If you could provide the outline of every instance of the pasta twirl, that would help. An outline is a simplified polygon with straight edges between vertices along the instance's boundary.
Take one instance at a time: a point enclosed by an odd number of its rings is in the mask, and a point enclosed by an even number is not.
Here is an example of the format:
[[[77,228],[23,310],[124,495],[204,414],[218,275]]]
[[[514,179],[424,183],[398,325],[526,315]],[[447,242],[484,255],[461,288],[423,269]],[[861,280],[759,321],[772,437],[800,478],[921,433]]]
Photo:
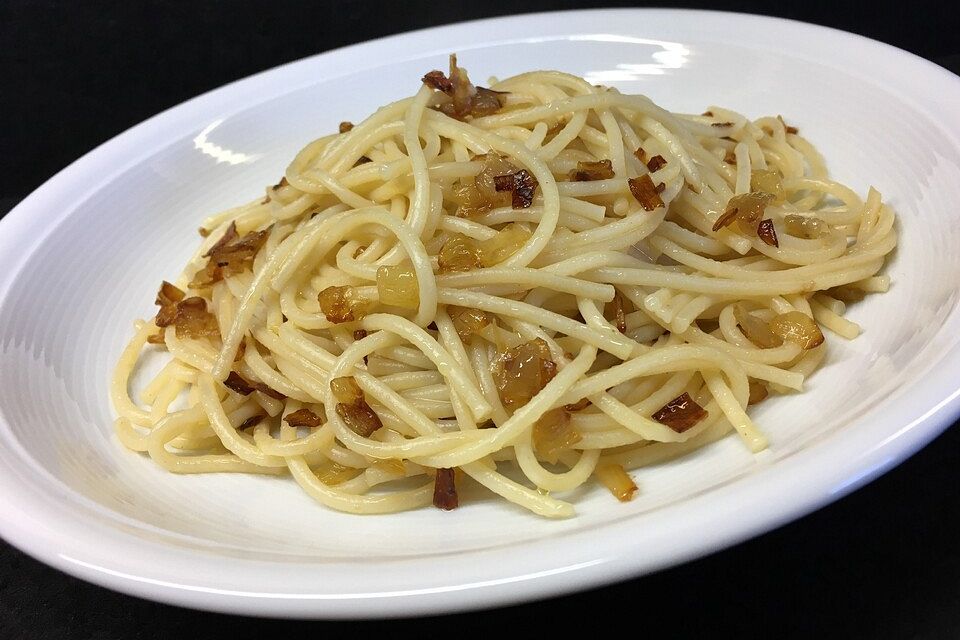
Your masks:
[[[767,447],[767,438],[749,416],[748,405],[774,394],[799,390],[827,352],[821,325],[835,338],[855,339],[861,327],[842,317],[848,301],[890,286],[881,269],[896,243],[894,214],[873,188],[863,201],[850,189],[831,180],[816,149],[778,116],[754,120],[715,106],[700,116],[668,112],[641,95],[627,95],[560,72],[531,72],[476,87],[452,57],[449,73],[430,71],[415,94],[305,146],[266,197],[203,220],[200,247],[177,279],[160,287],[156,318],[141,322],[117,365],[112,390],[120,442],[175,473],[239,472],[288,475],[326,507],[354,513],[387,513],[433,504],[446,510],[462,503],[457,488],[471,482],[543,517],[565,517],[575,513],[564,494],[594,480],[625,501],[638,491],[628,470],[688,453],[734,430],[752,452]],[[167,349],[172,360],[137,394],[128,383],[142,353],[151,348]]]

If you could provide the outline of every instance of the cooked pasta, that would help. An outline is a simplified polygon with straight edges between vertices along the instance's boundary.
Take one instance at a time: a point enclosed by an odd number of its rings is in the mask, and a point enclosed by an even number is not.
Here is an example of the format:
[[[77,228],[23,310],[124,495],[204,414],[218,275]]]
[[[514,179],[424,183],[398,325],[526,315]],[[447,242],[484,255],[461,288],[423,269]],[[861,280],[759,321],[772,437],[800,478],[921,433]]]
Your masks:
[[[689,453],[734,431],[750,451],[763,450],[768,440],[750,418],[748,407],[771,394],[797,393],[826,356],[822,326],[838,338],[853,339],[861,329],[843,316],[846,302],[889,287],[881,267],[896,243],[894,214],[872,187],[865,199],[830,178],[818,150],[778,116],[753,120],[716,106],[699,116],[668,112],[642,95],[627,95],[562,72],[534,71],[476,87],[451,56],[450,71],[427,73],[417,93],[305,146],[265,197],[209,217],[200,226],[203,241],[178,278],[161,286],[156,318],[140,321],[116,368],[112,389],[118,439],[171,472],[288,474],[312,497],[329,508],[355,513],[387,513],[433,504],[447,510],[460,504],[464,484],[475,484],[543,517],[567,517],[575,512],[566,494],[590,481],[627,501],[639,490],[628,471]],[[170,360],[146,386],[132,391],[130,380],[146,350],[166,349]]]

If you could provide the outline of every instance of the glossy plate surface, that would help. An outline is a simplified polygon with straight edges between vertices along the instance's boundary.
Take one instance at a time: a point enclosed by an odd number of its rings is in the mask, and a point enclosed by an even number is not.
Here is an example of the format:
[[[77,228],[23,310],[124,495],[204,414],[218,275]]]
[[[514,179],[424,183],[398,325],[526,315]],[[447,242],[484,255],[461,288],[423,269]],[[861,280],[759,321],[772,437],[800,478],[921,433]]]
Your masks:
[[[935,65],[885,45],[829,29],[754,16],[663,10],[633,10],[530,15],[448,26],[349,47],[278,68],[201,96],[137,126],[71,165],[20,204],[0,225],[0,535],[52,566],[96,583],[140,596],[198,608],[282,616],[331,617],[429,614],[514,602],[577,590],[649,572],[712,551],[791,520],[846,493],[905,458],[949,425],[960,408],[957,299],[960,276],[960,80]],[[699,112],[715,103],[755,117],[781,113],[821,149],[834,176],[863,194],[873,183],[900,213],[901,244],[888,271],[895,282],[890,292],[853,306],[850,315],[866,332],[850,344],[832,335],[827,365],[810,379],[808,393],[774,399],[756,408],[755,417],[772,442],[769,450],[754,457],[733,437],[688,458],[635,473],[641,494],[624,506],[597,488],[573,497],[579,517],[550,522],[483,495],[450,514],[430,509],[391,516],[359,517],[333,513],[312,502],[291,480],[227,475],[173,476],[120,446],[112,434],[107,378],[136,317],[148,317],[158,281],[177,272],[198,241],[195,230],[202,216],[260,195],[304,143],[415,90],[424,71],[444,67],[451,50],[476,79],[552,67],[648,96],[672,111]]]

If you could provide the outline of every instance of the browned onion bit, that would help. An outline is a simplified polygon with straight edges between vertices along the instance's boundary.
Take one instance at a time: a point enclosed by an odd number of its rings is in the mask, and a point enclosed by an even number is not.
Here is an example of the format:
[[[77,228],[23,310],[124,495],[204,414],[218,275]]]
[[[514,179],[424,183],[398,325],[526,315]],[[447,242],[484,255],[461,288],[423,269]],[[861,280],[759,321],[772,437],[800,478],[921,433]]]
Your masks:
[[[649,174],[646,174],[637,178],[630,178],[628,181],[629,187],[632,194],[646,211],[653,211],[665,205],[657,190]]]
[[[706,117],[713,117],[713,112],[708,110],[709,111],[702,112],[704,113],[700,114]]]
[[[726,151],[723,161],[728,164],[735,165],[737,164],[736,156],[733,151]]]
[[[235,223],[232,221],[226,232],[203,256],[209,258],[208,263],[194,277],[188,286],[192,288],[201,288],[209,286],[228,277],[242,272],[247,269],[252,267],[255,256],[263,245],[270,233],[270,228],[259,231],[251,231],[239,239]]]
[[[766,244],[770,246],[779,247],[779,243],[773,221],[772,219],[762,219],[758,225],[757,234],[760,239]]]
[[[665,183],[661,182],[656,185],[655,189],[658,194],[660,194],[664,192],[666,187]]]
[[[210,233],[211,232],[203,227],[199,227],[198,230],[199,235],[204,238],[208,237]]]
[[[197,296],[184,298],[184,293],[168,282],[164,281],[158,293],[156,301],[160,308],[155,318],[155,323],[160,329],[174,324],[178,338],[198,338],[205,337],[220,338],[219,328],[216,317],[207,310],[207,302],[202,298]]]
[[[652,415],[653,419],[667,426],[678,433],[683,433],[707,417],[708,413],[685,392]]]
[[[667,164],[666,159],[662,156],[658,154],[654,156],[648,161],[646,165],[648,169],[651,173],[655,172]]]
[[[549,383],[557,373],[556,363],[552,360],[548,345],[544,340],[538,338],[509,349],[499,355],[492,365],[492,375],[501,400],[507,410],[513,410],[525,404]]]
[[[451,93],[453,89],[453,85],[451,81],[442,71],[437,70],[433,70],[424,75],[421,81],[431,88],[446,93]]]
[[[630,501],[633,497],[638,488],[629,475],[621,465],[612,463],[602,463],[597,465],[594,473],[598,479],[619,501],[624,502]]]
[[[530,207],[533,201],[535,191],[538,185],[538,181],[524,168],[512,174],[502,175],[494,177],[494,183],[496,191],[501,192],[508,191],[512,192],[512,208],[517,209]]]
[[[226,387],[242,395],[248,395],[255,391],[259,391],[277,400],[284,400],[286,396],[263,383],[258,381],[248,381],[241,376],[236,371],[231,371],[223,382]]]
[[[624,297],[618,289],[612,301],[605,304],[604,311],[604,318],[614,321],[617,328],[621,333],[626,333],[626,325],[624,303]]]
[[[250,427],[252,427],[260,423],[265,417],[263,414],[258,414],[246,419],[245,421],[238,425],[237,430],[241,431]]]
[[[433,505],[440,509],[449,511],[458,507],[458,497],[455,480],[455,473],[454,469],[446,468],[440,468],[436,470],[433,498]]]
[[[338,415],[351,430],[363,437],[368,437],[378,430],[383,426],[381,421],[375,412],[374,412],[365,401],[360,404],[353,405],[349,405],[341,403],[336,405],[336,411]]]
[[[284,421],[291,427],[320,427],[323,423],[322,418],[308,408],[302,408],[290,413],[284,417]]]
[[[736,195],[730,198],[724,212],[713,225],[712,230],[716,231],[731,224],[736,221],[743,232],[755,233],[767,205],[775,198],[773,194],[757,191]]]
[[[160,332],[161,333],[150,334],[147,338],[147,343],[152,344],[165,344],[165,340],[164,333]]]
[[[470,81],[466,70],[458,66],[456,54],[451,54],[449,64],[449,77],[438,70],[429,71],[422,79],[427,86],[443,93],[449,97],[450,101],[439,104],[437,108],[448,116],[461,120],[467,117],[481,117],[497,113],[506,103],[506,93],[482,87],[475,87]]]
[[[235,371],[231,371],[228,376],[223,382],[223,385],[235,392],[245,396],[251,394],[255,389],[253,386]]]
[[[161,328],[171,325],[175,321],[177,313],[177,303],[184,299],[185,293],[181,290],[167,281],[163,281],[155,299],[155,304],[160,307],[155,318],[155,324]]]
[[[353,332],[353,338],[355,341],[360,340],[368,336],[368,332],[363,329],[358,329]]]
[[[353,129],[354,125],[348,121],[344,121],[339,124],[339,133],[344,133],[348,132]]]
[[[330,383],[332,393],[338,402],[335,409],[337,414],[351,430],[364,437],[368,437],[383,426],[381,420],[365,400],[363,393],[354,378],[352,376],[334,378]]]
[[[564,410],[568,412],[574,412],[579,411],[589,406],[590,402],[589,398],[583,398],[575,403],[569,404],[563,406]]]
[[[647,160],[647,155],[645,151],[641,146],[635,150],[634,155],[640,162],[645,164]]]
[[[568,179],[571,181],[588,181],[608,179],[615,177],[612,165],[612,161],[608,159],[604,159],[593,162],[588,162],[578,161],[577,168],[569,173]]]
[[[734,122],[715,122],[710,124],[712,127],[721,128],[725,128],[734,126]]]
[[[459,217],[468,217],[484,213],[496,207],[506,206],[511,200],[507,193],[497,191],[495,187],[495,178],[500,175],[511,174],[517,171],[517,167],[504,158],[494,153],[489,153],[482,156],[478,156],[473,160],[482,162],[482,168],[472,181],[462,179],[454,184],[450,199],[457,204],[455,215]]]

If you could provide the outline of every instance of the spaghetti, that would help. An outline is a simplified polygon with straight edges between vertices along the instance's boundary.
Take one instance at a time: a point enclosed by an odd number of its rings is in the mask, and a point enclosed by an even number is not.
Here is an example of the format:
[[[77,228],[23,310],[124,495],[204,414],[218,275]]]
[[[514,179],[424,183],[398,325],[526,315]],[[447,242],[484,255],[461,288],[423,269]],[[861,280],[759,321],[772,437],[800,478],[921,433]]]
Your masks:
[[[355,513],[392,513],[434,503],[445,510],[457,506],[463,483],[472,482],[541,516],[566,517],[575,511],[562,495],[595,478],[623,501],[638,489],[626,471],[688,453],[735,431],[752,452],[768,442],[746,411],[771,393],[797,392],[826,355],[821,326],[846,339],[857,337],[859,326],[843,317],[846,301],[888,289],[889,277],[878,274],[896,243],[893,213],[872,188],[865,199],[830,178],[815,148],[778,116],[753,120],[717,106],[701,115],[672,114],[640,95],[627,95],[560,72],[530,72],[476,88],[452,56],[449,73],[429,72],[417,93],[305,146],[266,197],[203,220],[201,245],[177,280],[162,285],[156,318],[141,322],[119,361],[111,386],[121,443],[175,473],[235,472],[290,475],[309,495],[330,508]],[[149,342],[170,352],[169,363],[133,398],[128,382]]]

